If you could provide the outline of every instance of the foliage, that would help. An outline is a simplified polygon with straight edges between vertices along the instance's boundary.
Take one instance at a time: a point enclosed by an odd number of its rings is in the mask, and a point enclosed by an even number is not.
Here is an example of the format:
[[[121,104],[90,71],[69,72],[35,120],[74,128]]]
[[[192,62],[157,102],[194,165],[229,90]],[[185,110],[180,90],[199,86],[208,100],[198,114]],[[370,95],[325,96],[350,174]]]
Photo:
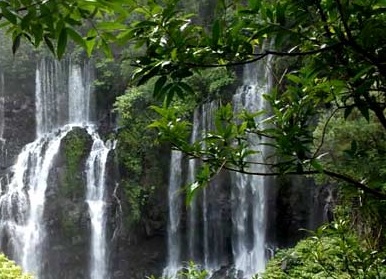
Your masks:
[[[293,248],[279,251],[273,259],[268,263],[266,271],[263,276],[264,279],[268,279],[314,278],[322,279],[333,278],[341,279],[348,278],[384,278],[386,275],[386,269],[384,265],[385,255],[373,250],[364,243],[359,240],[354,231],[345,221],[339,220],[331,224],[323,226],[316,231],[311,237],[301,241]]]
[[[273,172],[290,173],[323,173],[350,183],[360,189],[385,200],[386,195],[378,186],[375,190],[364,182],[355,180],[345,173],[338,173],[322,167],[318,157],[312,157],[313,129],[312,121],[327,107],[333,106],[343,111],[347,118],[355,107],[368,122],[372,111],[382,127],[386,129],[386,119],[384,112],[386,42],[381,31],[385,28],[385,4],[379,0],[348,1],[342,0],[294,1],[290,0],[244,1],[217,1],[216,15],[210,26],[203,26],[194,13],[185,13],[178,0],[150,1],[119,0],[109,1],[88,1],[84,0],[53,2],[49,1],[17,0],[11,2],[2,1],[1,11],[4,22],[13,36],[13,50],[18,48],[21,37],[25,37],[36,46],[43,42],[60,58],[63,54],[69,37],[84,48],[89,55],[97,44],[109,52],[108,43],[130,45],[140,50],[134,57],[128,57],[137,68],[132,77],[140,85],[155,77],[154,96],[160,98],[165,97],[167,106],[176,97],[182,98],[195,93],[185,79],[206,68],[229,67],[258,61],[270,55],[280,57],[297,57],[297,63],[279,73],[275,73],[277,88],[268,98],[272,108],[272,116],[268,122],[270,129],[252,131],[272,140],[275,153],[281,164],[272,165]],[[212,131],[213,138],[224,137],[223,131]],[[251,130],[244,129],[237,138],[245,137]],[[237,169],[243,171],[245,162],[241,161]],[[224,160],[220,158],[213,164],[217,165]],[[267,38],[274,38],[274,42],[267,42]],[[85,21],[86,26],[76,30]]]
[[[314,132],[315,144],[317,148],[317,152],[321,158],[320,161],[324,168],[335,169],[340,172],[347,174],[359,181],[364,181],[373,188],[384,191],[386,177],[384,171],[385,162],[384,155],[386,144],[385,135],[382,126],[373,114],[370,114],[370,122],[360,116],[360,112],[354,110],[350,116],[346,120],[340,111],[331,111],[331,113],[320,118],[319,124]],[[368,195],[362,191],[354,190],[343,183],[338,198],[341,205],[338,211],[340,218],[350,219],[357,229],[362,239],[366,240],[369,245],[376,247],[385,243],[385,235],[383,232],[383,226],[385,213],[385,205],[383,200],[379,201]],[[319,183],[334,183],[327,177],[321,177]]]
[[[8,80],[17,77],[19,81],[23,80],[27,80],[28,78],[33,79],[34,71],[30,69],[35,69],[35,62],[36,50],[31,49],[28,44],[22,44],[19,49],[17,57],[12,57],[10,49],[11,51],[12,39],[6,34],[5,34],[4,30],[0,29],[0,41],[2,42],[0,46],[0,71],[7,74],[5,78]]]
[[[0,254],[0,278],[5,279],[32,279],[33,277],[27,274],[23,273],[21,268],[18,266],[12,261],[6,258],[4,254]]]
[[[144,214],[144,210],[150,201],[155,188],[163,182],[160,158],[158,154],[158,147],[156,143],[156,132],[144,128],[151,123],[153,112],[147,108],[152,102],[151,96],[152,92],[150,85],[144,85],[139,87],[128,88],[124,94],[118,97],[115,103],[115,110],[118,114],[119,118],[119,128],[116,135],[118,141],[117,148],[118,159],[123,176],[122,183],[126,199],[128,201],[130,213],[126,224],[131,225],[140,221]]]
[[[234,84],[235,84],[236,78],[234,72],[228,69],[224,68],[210,68],[196,73],[190,77],[186,79],[186,83],[191,87],[195,93],[195,98],[197,103],[201,103],[206,102],[210,100],[217,99],[223,99],[227,92],[232,91],[226,89]]]
[[[325,115],[320,118],[318,128],[314,131],[315,145],[316,147],[320,146],[318,153],[322,155],[322,162],[326,167],[338,169],[359,180],[364,180],[374,188],[378,187],[382,190],[385,189],[385,165],[384,157],[386,149],[386,140],[384,130],[382,126],[373,114],[370,114],[371,122],[359,116],[361,112],[353,111],[350,117],[345,119],[341,112],[331,111],[330,115]],[[328,125],[325,124],[328,120]]]

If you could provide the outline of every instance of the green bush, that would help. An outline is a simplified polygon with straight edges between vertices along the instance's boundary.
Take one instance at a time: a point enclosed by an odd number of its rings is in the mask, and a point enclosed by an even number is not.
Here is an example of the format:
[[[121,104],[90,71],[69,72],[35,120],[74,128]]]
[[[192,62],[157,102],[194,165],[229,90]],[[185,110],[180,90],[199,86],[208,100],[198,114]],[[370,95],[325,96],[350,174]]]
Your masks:
[[[0,278],[3,279],[32,279],[33,277],[27,274],[23,273],[21,268],[15,264],[16,263],[6,258],[5,254],[0,254]]]
[[[310,237],[301,241],[293,248],[279,251],[273,259],[268,263],[266,271],[263,275],[263,279],[330,279],[334,278],[339,279],[363,279],[361,278],[376,279],[386,278],[386,268],[383,264],[385,260],[385,255],[368,247],[365,243],[361,242],[354,231],[350,229],[347,222],[343,221],[338,221],[332,224],[323,226]]]

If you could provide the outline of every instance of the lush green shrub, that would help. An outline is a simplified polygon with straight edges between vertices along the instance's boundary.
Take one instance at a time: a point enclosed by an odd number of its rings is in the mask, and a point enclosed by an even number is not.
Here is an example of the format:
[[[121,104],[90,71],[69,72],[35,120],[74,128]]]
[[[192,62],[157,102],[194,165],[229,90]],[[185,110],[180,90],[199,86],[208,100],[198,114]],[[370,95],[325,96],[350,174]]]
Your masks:
[[[299,279],[303,278],[312,279],[357,279],[366,278],[377,279],[386,278],[386,268],[383,264],[385,260],[385,255],[370,248],[358,238],[355,232],[349,228],[347,221],[338,221],[330,225],[323,226],[310,237],[301,241],[293,248],[279,251],[273,259],[268,263],[266,271],[263,276],[263,279]]]
[[[369,187],[378,191],[385,191],[386,187],[386,136],[383,128],[379,122],[371,112],[368,120],[362,117],[359,111],[353,110],[348,118],[341,112],[337,111],[329,115],[320,116],[319,123],[314,133],[315,144],[318,148],[318,154],[320,157],[320,162],[325,169],[333,169],[340,173],[343,173],[356,180],[365,182]],[[324,176],[319,178],[318,182],[322,184],[328,183],[332,183],[339,186],[337,196],[335,203],[339,205],[338,210],[335,210],[335,215],[339,218],[351,221],[360,238],[372,243],[372,247],[380,247],[386,244],[386,235],[382,227],[386,220],[386,212],[385,201],[368,194],[347,183],[337,182],[330,178]]]
[[[5,254],[0,254],[0,278],[3,279],[32,279],[33,277],[27,274],[23,273],[21,268],[18,266],[12,261],[6,258]]]

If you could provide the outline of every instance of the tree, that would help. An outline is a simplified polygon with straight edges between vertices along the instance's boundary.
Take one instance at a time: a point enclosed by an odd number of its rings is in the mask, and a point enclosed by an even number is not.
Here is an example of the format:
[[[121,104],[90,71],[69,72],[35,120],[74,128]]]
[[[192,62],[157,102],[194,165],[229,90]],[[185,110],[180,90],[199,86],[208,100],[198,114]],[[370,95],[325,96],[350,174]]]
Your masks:
[[[272,172],[264,175],[271,175],[279,173],[324,174],[348,182],[363,191],[385,200],[386,195],[381,188],[365,183],[365,177],[352,176],[324,168],[320,161],[319,148],[314,146],[312,121],[327,110],[343,111],[345,119],[354,111],[359,111],[368,122],[375,121],[386,129],[385,105],[386,41],[383,35],[386,25],[386,3],[381,0],[315,0],[299,1],[291,0],[241,1],[217,0],[216,14],[210,26],[203,26],[195,14],[186,14],[177,0],[149,1],[120,0],[108,1],[101,0],[53,1],[15,0],[11,1],[0,1],[2,24],[12,35],[14,53],[23,37],[36,46],[44,42],[52,52],[60,58],[63,56],[69,38],[84,48],[90,56],[95,46],[100,46],[109,54],[111,44],[130,45],[143,50],[131,60],[136,69],[133,74],[133,80],[142,85],[151,78],[158,77],[154,89],[154,97],[166,98],[166,105],[176,96],[181,98],[193,91],[185,79],[205,68],[220,67],[230,67],[254,62],[270,55],[279,58],[291,58],[291,62],[275,70],[276,86],[274,92],[267,97],[271,104],[273,114],[268,121],[270,129],[260,128],[253,120],[254,114],[233,115],[230,109],[225,108],[219,113],[222,123],[216,135],[217,141],[210,139],[211,144],[217,145],[216,152],[201,149],[199,143],[191,145],[178,135],[188,135],[170,129],[187,129],[187,123],[166,127],[167,121],[177,121],[177,117],[154,123],[167,140],[171,140],[174,145],[194,157],[204,158],[209,164],[209,176],[217,173],[219,168],[226,168],[247,173],[245,160],[252,151],[242,139],[249,133],[272,139],[278,163],[272,164]],[[256,51],[256,46],[260,46],[269,39],[275,41],[262,51]],[[165,117],[174,117],[167,110],[157,109]],[[241,118],[241,124],[235,124],[234,118]]]

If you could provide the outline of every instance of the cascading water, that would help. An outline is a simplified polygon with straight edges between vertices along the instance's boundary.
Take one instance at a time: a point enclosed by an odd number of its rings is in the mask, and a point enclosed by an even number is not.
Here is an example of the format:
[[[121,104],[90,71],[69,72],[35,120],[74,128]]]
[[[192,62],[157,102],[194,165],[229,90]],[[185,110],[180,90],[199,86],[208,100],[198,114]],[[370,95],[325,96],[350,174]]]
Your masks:
[[[198,233],[199,235],[198,224],[198,211],[197,196],[194,196],[191,202],[188,206],[188,235],[189,251],[188,255],[190,260],[197,262],[199,259],[199,253],[197,247],[199,244],[199,240]],[[200,117],[199,107],[194,110],[193,123],[193,128],[191,138],[191,142],[193,143],[199,139]],[[188,179],[187,183],[190,184],[194,183],[197,170],[197,160],[190,158],[188,168]]]
[[[108,278],[106,259],[106,227],[106,205],[105,174],[107,158],[111,147],[110,145],[106,146],[95,131],[90,129],[89,132],[93,139],[93,143],[90,154],[87,160],[86,166],[87,180],[87,188],[86,201],[89,207],[91,223],[91,247],[90,278],[93,279],[104,279]]]
[[[0,141],[3,142],[4,140],[3,136],[4,134],[4,115],[5,117],[4,110],[5,97],[4,90],[5,85],[4,78],[4,73],[0,71]]]
[[[91,86],[93,78],[91,72],[90,66],[87,62],[82,68],[78,65],[70,64],[69,75],[69,109],[69,123],[75,124],[79,126],[86,125],[90,124],[90,116],[91,118],[90,108],[91,98],[90,100],[91,92]]]
[[[5,87],[4,74],[1,70],[0,73],[0,142],[1,158],[3,158],[3,162],[0,163],[5,163],[6,159],[5,149],[4,129],[5,123]]]
[[[181,180],[182,170],[182,152],[173,150],[171,154],[170,173],[169,178],[168,201],[169,205],[168,234],[168,256],[167,265],[163,272],[163,276],[170,278],[175,278],[178,272],[181,267],[181,237],[179,227],[181,216],[182,205],[181,194],[180,194],[182,179]]]
[[[238,173],[232,173],[233,186],[232,189],[232,215],[233,231],[232,244],[235,268],[243,272],[243,278],[249,278],[258,273],[264,271],[266,262],[265,249],[266,213],[265,178],[262,176],[255,176]],[[266,109],[266,103],[263,98],[263,94],[265,94],[269,91],[271,84],[269,69],[262,63],[245,66],[243,84],[233,98],[234,111],[239,112],[243,109],[252,112]],[[265,150],[261,144],[261,140],[256,136],[250,136],[248,139],[251,147],[259,146],[259,152],[250,156],[248,160],[261,163],[250,165],[248,171],[252,172],[261,173],[265,172],[264,158],[266,157]],[[258,123],[262,119],[254,119]]]
[[[223,231],[224,225],[222,216],[220,194],[222,186],[216,179],[211,181],[209,185],[203,189],[202,197],[201,202],[202,200],[203,238],[203,260],[202,264],[203,268],[210,272],[218,270],[224,262],[225,253],[226,255]],[[219,106],[219,101],[211,101],[213,102],[206,103],[202,105],[202,117],[201,121],[202,133],[205,134],[210,133],[214,128],[215,113]]]
[[[87,63],[81,66],[74,65],[69,61],[57,62],[59,61],[42,60],[38,65],[36,72],[36,90],[35,94],[36,106],[36,131],[37,139],[23,148],[12,170],[10,182],[6,185],[0,200],[1,220],[0,219],[1,238],[6,240],[2,245],[2,250],[22,265],[23,269],[36,275],[37,278],[45,278],[42,269],[42,262],[49,262],[50,259],[44,259],[44,250],[51,247],[44,247],[46,234],[43,216],[46,200],[46,193],[51,185],[48,184],[48,179],[62,140],[75,126],[85,127],[90,125],[90,101],[92,77],[90,67]],[[93,128],[87,129],[93,141],[91,152],[87,161],[86,171],[87,179],[87,191],[86,195],[91,221],[90,265],[89,277],[93,279],[104,278],[109,278],[106,265],[106,242],[104,230],[105,218],[105,166],[109,149],[103,143]]]
[[[90,66],[87,62],[82,67],[73,64],[69,61],[65,61],[61,62],[44,59],[39,64],[36,73],[36,119],[37,133],[38,137],[43,134],[47,133],[59,128],[64,125],[69,123],[73,125],[82,126],[90,124],[90,118],[91,88],[92,78]]]
[[[34,274],[40,277],[40,265],[42,254],[42,246],[45,235],[45,229],[42,218],[44,209],[45,197],[45,192],[48,186],[47,181],[53,161],[59,149],[61,140],[72,128],[66,125],[63,130],[58,133],[54,133],[48,134],[25,146],[19,156],[16,163],[13,167],[13,177],[10,182],[6,187],[6,194],[0,197],[1,219],[1,233],[7,235],[12,248],[11,254],[14,259],[21,264],[25,270]]]
[[[211,182],[202,192],[193,198],[187,212],[187,228],[188,252],[177,241],[173,241],[178,227],[168,231],[169,245],[169,260],[167,270],[173,270],[173,273],[166,273],[173,277],[179,267],[184,266],[180,254],[187,254],[187,260],[192,260],[211,273],[218,271],[224,266],[233,265],[238,272],[237,277],[241,276],[249,279],[256,274],[264,271],[266,262],[265,250],[266,212],[266,179],[261,176],[244,175],[239,173],[222,173],[220,177]],[[262,63],[247,65],[244,70],[243,84],[234,95],[232,101],[235,112],[240,112],[244,109],[252,112],[267,109],[262,96],[270,90],[271,80],[268,67],[270,57],[266,63]],[[218,102],[212,101],[202,105],[195,110],[193,117],[193,128],[191,138],[192,143],[201,139],[201,134],[205,134],[213,130],[214,114],[218,107]],[[250,136],[248,140],[252,149],[259,148],[259,153],[250,156],[249,160],[259,162],[263,164],[251,165],[248,170],[252,172],[265,172],[264,160],[267,151],[262,147],[260,138]],[[187,184],[193,183],[199,164],[195,159],[190,159],[188,167]],[[170,216],[176,225],[180,223],[181,213],[169,199]],[[171,176],[177,174],[173,168],[179,163],[172,155],[172,163]],[[169,193],[178,191],[175,184],[169,184]],[[234,258],[227,256],[230,249]],[[227,231],[232,226],[232,232]],[[263,119],[256,119],[257,123]],[[180,180],[181,173],[177,173]],[[230,208],[225,204],[229,204],[230,199]],[[231,220],[227,219],[230,214]]]

